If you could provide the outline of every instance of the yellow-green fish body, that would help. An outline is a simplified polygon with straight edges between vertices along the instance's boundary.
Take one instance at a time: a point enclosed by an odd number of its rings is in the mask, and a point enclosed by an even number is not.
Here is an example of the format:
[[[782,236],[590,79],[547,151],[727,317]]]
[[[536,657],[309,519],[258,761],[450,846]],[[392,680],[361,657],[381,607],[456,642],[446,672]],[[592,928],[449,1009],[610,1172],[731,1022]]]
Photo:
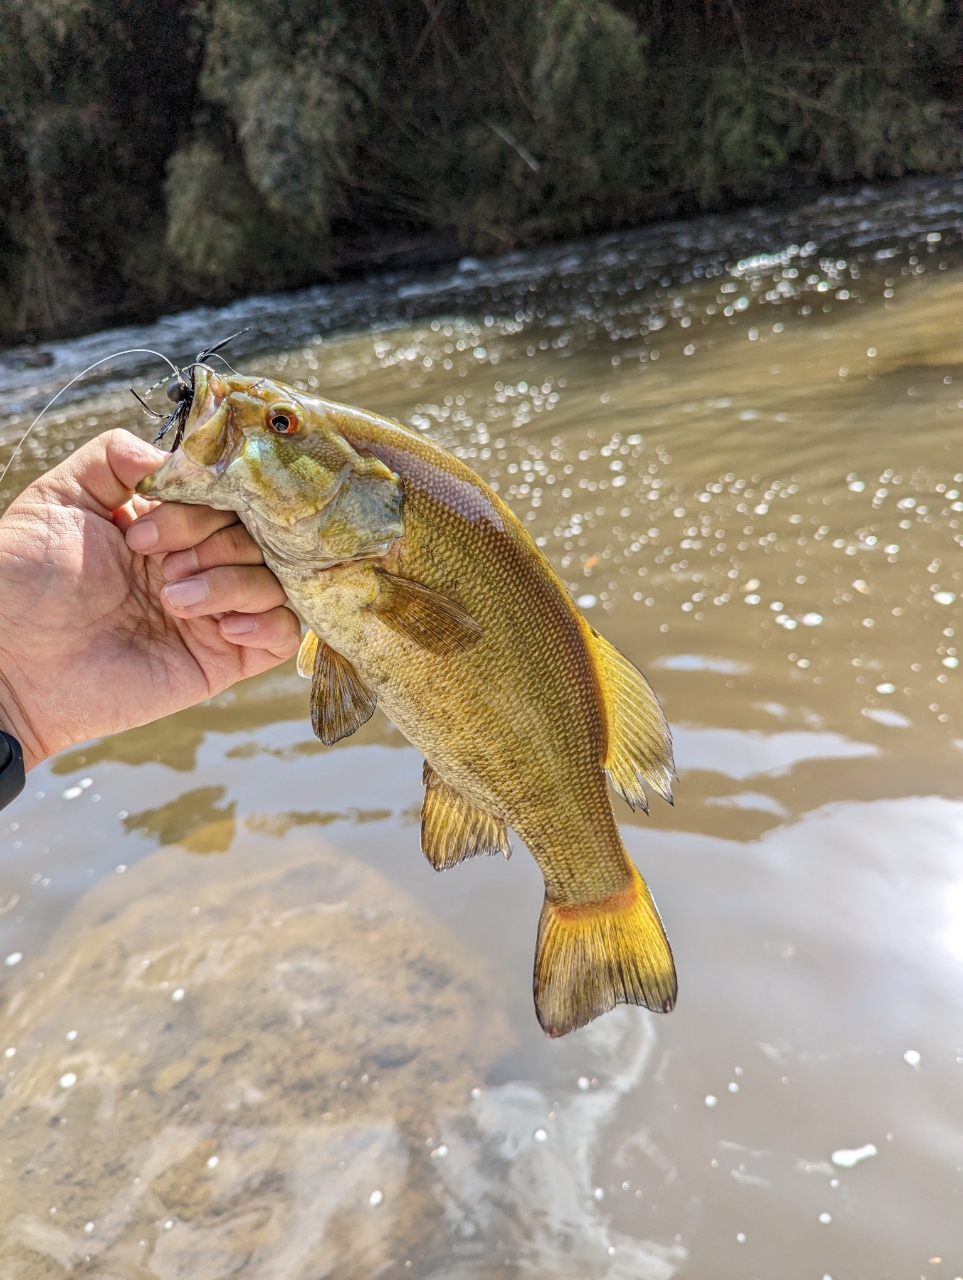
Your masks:
[[[508,827],[519,833],[538,863],[547,886],[536,955],[535,998],[540,1022],[549,1035],[563,1034],[621,1001],[670,1010],[677,994],[672,956],[653,901],[622,845],[607,791],[606,771],[630,804],[646,804],[639,773],[668,798],[672,769],[670,739],[662,712],[642,675],[588,625],[522,524],[478,475],[427,438],[388,419],[314,397],[269,381],[201,373],[183,445],[142,488],[154,496],[235,510],[262,547],[266,561],[311,629],[299,655],[299,668],[311,676],[314,729],[324,741],[335,742],[369,719],[377,703],[426,759],[421,847],[439,870],[477,853],[509,852]]]

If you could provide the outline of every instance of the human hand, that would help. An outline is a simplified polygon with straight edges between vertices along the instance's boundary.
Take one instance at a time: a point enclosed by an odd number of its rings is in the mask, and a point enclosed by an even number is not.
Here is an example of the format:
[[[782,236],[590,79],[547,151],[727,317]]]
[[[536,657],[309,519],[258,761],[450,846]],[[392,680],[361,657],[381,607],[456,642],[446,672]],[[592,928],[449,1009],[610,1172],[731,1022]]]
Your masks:
[[[269,669],[296,653],[301,633],[297,618],[284,604],[285,593],[235,513],[177,504],[155,504],[133,493],[134,485],[157,468],[167,455],[124,430],[114,430],[97,437],[29,485],[0,518],[0,726],[20,739],[28,769],[58,751],[91,738],[141,725],[209,698],[241,679]]]

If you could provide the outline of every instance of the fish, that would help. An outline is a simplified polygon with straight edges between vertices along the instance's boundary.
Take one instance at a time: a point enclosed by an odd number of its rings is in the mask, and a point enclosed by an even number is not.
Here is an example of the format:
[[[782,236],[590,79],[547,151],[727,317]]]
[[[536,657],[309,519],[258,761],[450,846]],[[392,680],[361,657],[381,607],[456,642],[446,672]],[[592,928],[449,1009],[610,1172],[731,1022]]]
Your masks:
[[[180,446],[137,488],[146,497],[234,511],[249,531],[307,627],[297,668],[310,679],[313,732],[329,746],[352,734],[380,708],[424,757],[421,848],[433,867],[443,871],[470,857],[511,853],[510,829],[525,843],[543,875],[545,891],[536,940],[533,991],[537,1019],[547,1036],[560,1037],[623,1002],[666,1013],[676,1005],[677,980],[672,951],[653,897],[622,843],[606,779],[633,808],[649,809],[644,783],[671,803],[674,771],[670,731],[660,704],[642,673],[587,622],[530,534],[499,496],[463,462],[419,432],[387,417],[312,395],[271,378],[224,374],[197,363],[192,370],[193,391]]]

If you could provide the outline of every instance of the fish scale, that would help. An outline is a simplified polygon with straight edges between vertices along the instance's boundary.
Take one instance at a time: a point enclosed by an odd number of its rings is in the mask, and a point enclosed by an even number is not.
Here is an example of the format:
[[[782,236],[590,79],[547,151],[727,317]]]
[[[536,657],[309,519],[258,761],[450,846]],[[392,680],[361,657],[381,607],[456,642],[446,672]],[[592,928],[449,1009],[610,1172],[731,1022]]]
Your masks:
[[[488,526],[477,541],[468,539],[464,519],[441,498],[406,483],[404,515],[406,532],[398,547],[398,573],[460,598],[483,628],[483,638],[468,656],[450,661],[450,699],[445,700],[443,722],[434,734],[427,724],[430,691],[437,672],[438,659],[426,654],[403,692],[378,691],[388,715],[400,714],[412,728],[408,735],[442,776],[516,829],[538,862],[553,900],[568,904],[606,897],[626,886],[625,859],[600,765],[605,753],[605,730],[597,684],[580,619],[543,560],[529,555],[528,539],[506,508],[503,533]],[[476,750],[470,766],[462,763],[465,737],[484,743],[483,753]],[[450,718],[461,721],[458,737],[452,738]],[[439,551],[450,553],[439,573]],[[436,448],[416,438],[411,447]],[[379,457],[378,441],[371,442],[371,450]]]

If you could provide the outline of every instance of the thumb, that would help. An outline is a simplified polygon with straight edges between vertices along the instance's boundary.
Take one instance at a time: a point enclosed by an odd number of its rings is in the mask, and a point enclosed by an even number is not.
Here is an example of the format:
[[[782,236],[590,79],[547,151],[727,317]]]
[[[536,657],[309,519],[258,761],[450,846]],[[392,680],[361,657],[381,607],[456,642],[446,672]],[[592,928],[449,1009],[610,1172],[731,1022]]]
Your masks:
[[[44,483],[60,491],[59,497],[96,511],[106,517],[129,501],[138,482],[157,469],[168,455],[163,451],[125,430],[116,429],[101,434],[77,450],[68,460],[45,475]]]

